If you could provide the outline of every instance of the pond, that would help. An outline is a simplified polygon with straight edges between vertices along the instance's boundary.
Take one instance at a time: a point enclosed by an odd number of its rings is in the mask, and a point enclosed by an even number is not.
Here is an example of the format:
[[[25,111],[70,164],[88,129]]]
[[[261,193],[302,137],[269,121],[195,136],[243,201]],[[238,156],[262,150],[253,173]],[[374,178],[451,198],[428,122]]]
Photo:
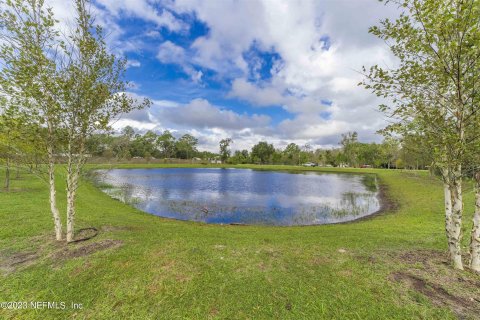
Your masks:
[[[132,205],[145,212],[164,217],[185,220],[189,220],[220,224],[248,224],[289,226],[337,223],[353,220],[372,214],[380,209],[376,176],[370,175],[306,172],[267,171],[247,169],[205,168],[160,168],[158,169],[126,169],[96,170],[94,176],[95,183],[100,189],[114,198]]]

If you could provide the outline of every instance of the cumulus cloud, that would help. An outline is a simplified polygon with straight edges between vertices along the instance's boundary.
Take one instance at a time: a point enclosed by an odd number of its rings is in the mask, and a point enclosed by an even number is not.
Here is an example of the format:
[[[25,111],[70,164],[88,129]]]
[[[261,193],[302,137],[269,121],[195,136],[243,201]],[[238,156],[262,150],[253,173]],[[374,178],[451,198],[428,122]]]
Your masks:
[[[258,115],[236,113],[225,106],[216,106],[204,99],[194,99],[187,103],[162,100],[155,101],[152,110],[126,116],[123,121],[145,128],[163,129],[168,128],[177,132],[196,133],[206,148],[216,148],[219,138],[234,137],[234,148],[242,148],[265,139],[282,146],[290,142],[320,146],[336,145],[341,133],[357,130],[361,140],[380,140],[374,133],[385,125],[384,116],[377,111],[379,99],[357,85],[362,77],[358,72],[363,65],[383,64],[394,66],[395,62],[384,43],[368,33],[368,28],[383,18],[397,16],[397,7],[384,5],[374,0],[302,0],[298,1],[280,0],[237,1],[233,0],[214,1],[180,0],[157,3],[150,0],[96,0],[94,7],[99,22],[109,34],[109,45],[119,52],[140,51],[149,46],[137,38],[129,37],[117,21],[126,18],[143,19],[152,28],[143,35],[152,41],[162,41],[160,30],[167,29],[173,33],[188,33],[190,22],[196,18],[207,26],[208,32],[187,42],[176,43],[173,37],[154,46],[156,59],[161,63],[178,65],[193,83],[204,85],[205,77],[214,75],[216,81],[223,82],[225,98],[241,100],[258,108]],[[259,74],[263,64],[261,55],[248,55],[253,47],[261,53],[275,53],[278,57],[271,65],[267,76]],[[268,108],[280,107],[292,114],[288,119],[273,124],[269,117],[261,114]],[[67,19],[72,13],[65,1],[51,0],[60,19]],[[136,67],[134,60],[128,67]]]
[[[235,97],[249,102],[256,106],[269,107],[277,105],[281,105],[285,109],[293,113],[312,113],[317,114],[325,109],[324,104],[320,98],[313,95],[297,95],[293,92],[281,89],[272,85],[268,85],[264,87],[259,86],[245,80],[245,79],[240,78],[233,81],[231,90],[228,95],[230,97]]]
[[[361,138],[376,139],[373,133],[385,124],[383,117],[377,110],[380,100],[356,85],[362,77],[358,72],[363,65],[371,65],[376,63],[395,64],[384,43],[368,33],[368,28],[383,18],[398,15],[395,7],[368,0],[346,1],[270,1],[266,0],[237,2],[227,0],[219,2],[186,0],[179,0],[170,3],[169,9],[181,14],[193,14],[210,28],[208,34],[197,38],[186,51],[190,61],[215,71],[227,78],[234,76],[228,97],[240,99],[259,107],[280,106],[295,115],[294,119],[282,122],[276,131],[278,136],[286,135],[319,141],[324,137],[336,135],[349,130],[359,131]],[[260,51],[277,53],[281,59],[270,68],[271,78],[261,81],[258,77],[248,78],[252,70],[258,69],[258,60],[244,57],[254,44]],[[319,115],[326,110],[331,114],[327,120]],[[335,106],[329,107],[324,104],[325,100],[332,101]]]
[[[179,31],[183,29],[187,29],[189,25],[178,19],[170,12],[164,9],[158,9],[147,0],[97,0],[96,2],[102,7],[104,7],[111,14],[117,17],[121,15],[128,17],[139,18],[154,23],[158,26],[162,26],[174,31]]]
[[[112,122],[112,126],[119,132],[124,126],[130,126],[139,132],[144,132],[148,130],[152,130],[159,133],[165,130],[171,131],[178,137],[186,133],[189,133],[199,138],[200,144],[203,149],[214,151],[218,148],[218,143],[222,138],[233,137],[238,140],[237,147],[250,148],[249,144],[254,142],[253,137],[260,139],[261,134],[271,130],[270,126],[271,120],[269,116],[255,114],[251,115],[239,113],[212,104],[204,99],[194,99],[188,103],[182,104],[168,100],[152,100],[152,106],[148,109],[135,110]],[[126,93],[138,101],[142,101],[144,97],[132,92]]]
[[[119,25],[119,20],[126,15],[134,18],[137,14],[141,15],[142,11],[149,6],[146,0],[138,0],[140,8],[132,9],[137,1],[124,0],[120,1],[116,1],[117,4],[109,0],[98,0],[89,4],[88,9],[94,18],[95,24],[103,28],[109,50],[117,54],[123,55],[127,52],[135,52],[143,49],[144,43],[139,39],[129,37],[125,37],[126,33],[124,29]],[[75,5],[74,1],[57,0],[48,0],[44,2],[46,6],[53,9],[54,15],[59,22],[58,26],[62,34],[69,35],[75,31]],[[162,24],[160,20],[156,25],[168,28],[175,28],[175,24],[166,22]],[[178,22],[183,24],[181,28],[187,27],[183,22]],[[136,16],[143,19],[143,16]]]
[[[184,64],[186,61],[186,57],[185,50],[180,46],[176,45],[172,42],[167,40],[160,45],[157,57],[162,63],[171,63]]]
[[[196,99],[185,105],[175,109],[164,109],[161,113],[162,119],[178,125],[200,129],[211,128],[218,128],[232,130],[239,130],[251,128],[255,128],[268,126],[270,122],[270,117],[263,115],[253,115],[241,114],[212,105],[207,100],[201,99]]]
[[[189,75],[193,81],[197,83],[202,80],[203,72],[200,70],[196,70],[190,62],[190,60],[184,48],[180,46],[176,45],[172,41],[167,40],[160,45],[157,55],[157,59],[163,63],[170,64],[177,64],[181,66],[185,73]]]

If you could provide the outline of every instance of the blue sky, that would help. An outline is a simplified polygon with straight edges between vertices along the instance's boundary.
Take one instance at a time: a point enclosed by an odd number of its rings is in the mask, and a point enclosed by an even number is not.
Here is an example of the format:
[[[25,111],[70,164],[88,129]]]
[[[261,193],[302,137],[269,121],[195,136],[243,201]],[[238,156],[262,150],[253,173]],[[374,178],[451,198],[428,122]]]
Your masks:
[[[169,130],[178,136],[188,132],[200,138],[200,149],[216,151],[220,139],[230,137],[234,139],[234,149],[249,148],[260,140],[270,141],[280,148],[291,142],[301,145],[309,144],[315,147],[336,147],[342,133],[356,130],[363,141],[378,141],[382,139],[374,133],[385,125],[385,118],[376,110],[380,100],[356,85],[362,77],[358,72],[364,64],[368,66],[377,63],[394,64],[385,44],[367,33],[368,27],[377,23],[381,19],[395,15],[395,8],[387,7],[375,0],[262,1],[208,0],[201,1],[183,0],[95,0],[92,6],[97,22],[105,28],[111,50],[117,54],[128,58],[127,80],[133,83],[128,93],[137,98],[148,97],[153,101],[152,108],[127,114],[114,124],[117,130],[129,124],[139,131],[152,130],[159,132]],[[68,21],[72,11],[67,1],[51,0],[50,4],[61,21]]]

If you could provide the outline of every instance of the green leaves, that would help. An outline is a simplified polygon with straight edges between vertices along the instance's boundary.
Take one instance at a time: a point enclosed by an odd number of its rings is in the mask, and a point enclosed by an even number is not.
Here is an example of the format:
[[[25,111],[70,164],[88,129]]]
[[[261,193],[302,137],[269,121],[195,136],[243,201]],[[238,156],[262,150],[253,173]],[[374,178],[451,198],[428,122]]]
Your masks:
[[[225,138],[227,139],[222,139],[219,144],[221,160],[224,162],[229,158],[231,154],[231,149],[230,151],[229,147],[233,142],[234,141],[230,138]]]
[[[395,21],[385,20],[370,29],[369,32],[386,41],[398,61],[397,67],[393,69],[381,67],[377,65],[363,71],[365,78],[361,85],[380,97],[386,98],[387,102],[378,107],[397,123],[387,129],[404,135],[414,130],[428,142],[428,146],[435,156],[436,161],[447,158],[451,165],[460,162],[466,151],[465,137],[472,128],[477,128],[480,122],[476,111],[479,100],[478,96],[480,79],[479,66],[480,52],[477,48],[480,40],[479,26],[480,22],[479,3],[473,0],[462,1],[432,0],[405,0],[394,2],[401,5],[403,12]]]

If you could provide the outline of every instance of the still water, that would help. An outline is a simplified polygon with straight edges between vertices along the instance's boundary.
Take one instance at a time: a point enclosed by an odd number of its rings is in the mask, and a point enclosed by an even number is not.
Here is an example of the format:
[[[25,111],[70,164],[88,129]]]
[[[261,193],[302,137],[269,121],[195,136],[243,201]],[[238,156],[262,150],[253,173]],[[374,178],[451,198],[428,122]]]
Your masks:
[[[95,180],[99,188],[106,193],[143,211],[159,216],[183,220],[201,221],[208,223],[228,224],[232,223],[245,224],[278,225],[282,226],[324,224],[350,221],[373,213],[380,208],[375,175],[339,174],[334,173],[265,171],[246,169],[203,168],[168,168],[166,169],[116,169],[95,171]]]

